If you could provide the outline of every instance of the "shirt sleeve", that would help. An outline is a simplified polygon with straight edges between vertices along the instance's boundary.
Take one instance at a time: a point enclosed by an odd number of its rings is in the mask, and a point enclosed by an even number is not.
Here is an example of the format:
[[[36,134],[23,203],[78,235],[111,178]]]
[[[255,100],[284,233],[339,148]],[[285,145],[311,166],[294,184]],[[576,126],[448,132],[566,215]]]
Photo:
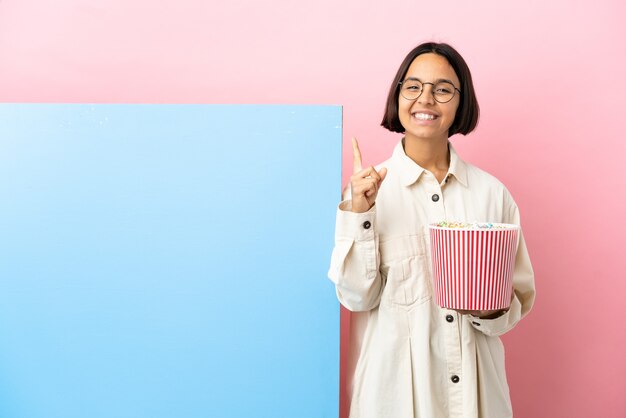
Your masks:
[[[511,305],[508,311],[502,315],[494,319],[482,319],[471,315],[467,315],[468,319],[474,328],[489,336],[500,336],[512,329],[532,308],[535,298],[534,273],[521,229],[513,276],[513,297]],[[504,222],[520,225],[520,220],[519,209],[510,196],[508,195]]]
[[[350,207],[351,201],[347,199],[338,206],[336,218],[335,245],[332,254],[328,276],[335,284],[337,296],[341,304],[351,311],[368,311],[379,305],[382,288],[382,280],[379,270],[380,260],[375,222],[376,214],[375,205],[369,211],[362,213],[355,213],[346,209]]]

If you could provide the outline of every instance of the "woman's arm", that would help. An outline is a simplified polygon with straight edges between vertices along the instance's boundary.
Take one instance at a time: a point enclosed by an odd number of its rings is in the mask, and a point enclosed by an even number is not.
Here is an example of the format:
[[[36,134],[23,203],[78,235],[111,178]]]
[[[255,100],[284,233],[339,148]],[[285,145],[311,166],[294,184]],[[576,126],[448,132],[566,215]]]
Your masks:
[[[379,271],[380,259],[375,217],[376,213],[374,205],[380,187],[386,175],[387,171],[384,167],[378,171],[372,166],[362,170],[362,163],[361,154],[356,139],[352,137],[353,153],[353,174],[350,180],[350,187],[346,194],[351,195],[338,206],[336,223],[335,244],[331,259],[331,264],[328,275],[335,284],[338,298],[345,307],[352,311],[364,311],[372,309],[379,304],[382,291],[382,279]]]
[[[531,263],[526,246],[522,231],[520,229],[520,235],[513,276],[513,288],[512,301],[509,310],[493,318],[470,315],[466,316],[474,328],[490,336],[498,336],[504,334],[515,326],[530,310],[534,302],[535,296],[534,275]],[[505,201],[505,218],[502,222],[520,225],[520,220],[519,209],[508,192],[506,192]]]

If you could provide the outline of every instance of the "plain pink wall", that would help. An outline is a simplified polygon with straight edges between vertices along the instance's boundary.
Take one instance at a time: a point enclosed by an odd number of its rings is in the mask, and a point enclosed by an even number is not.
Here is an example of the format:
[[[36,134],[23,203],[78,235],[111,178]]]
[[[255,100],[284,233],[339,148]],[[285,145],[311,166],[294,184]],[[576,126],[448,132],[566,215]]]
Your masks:
[[[291,1],[232,0],[228,2],[141,0],[58,0],[52,3],[32,0],[0,0],[0,102],[253,103],[311,103],[344,105],[344,181],[351,171],[349,136],[358,136],[366,164],[386,159],[399,137],[378,127],[388,86],[402,58],[414,45],[430,39],[452,43],[464,55],[472,70],[482,111],[480,126],[471,136],[452,139],[461,156],[499,177],[512,192],[521,208],[525,235],[535,267],[538,298],[532,314],[505,338],[509,379],[516,417],[626,417],[626,332],[624,300],[626,295],[626,256],[622,254],[626,235],[624,161],[626,148],[622,133],[626,95],[625,7],[621,1],[455,1],[422,2],[402,0]]]

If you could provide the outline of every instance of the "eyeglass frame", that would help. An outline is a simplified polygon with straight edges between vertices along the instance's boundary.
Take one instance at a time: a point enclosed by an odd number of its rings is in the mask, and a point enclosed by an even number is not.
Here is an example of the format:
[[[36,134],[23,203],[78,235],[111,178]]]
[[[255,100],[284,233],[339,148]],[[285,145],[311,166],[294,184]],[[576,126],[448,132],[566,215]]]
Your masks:
[[[433,91],[436,84],[443,82],[450,84],[455,90],[462,94],[461,90],[456,87],[450,80],[439,80],[434,83],[430,82],[423,82],[418,79],[413,77],[409,77],[402,81],[399,81],[398,84],[400,87],[399,93],[404,99],[412,101],[418,100],[424,92],[425,90],[423,87],[428,84],[432,86],[431,90],[431,94],[433,98],[436,102],[441,104],[448,103],[455,97],[456,93],[455,91],[452,96],[448,101],[442,102],[437,99]],[[404,82],[409,80],[418,82],[422,85],[422,89],[419,95],[414,99],[409,99],[402,95],[402,86]]]

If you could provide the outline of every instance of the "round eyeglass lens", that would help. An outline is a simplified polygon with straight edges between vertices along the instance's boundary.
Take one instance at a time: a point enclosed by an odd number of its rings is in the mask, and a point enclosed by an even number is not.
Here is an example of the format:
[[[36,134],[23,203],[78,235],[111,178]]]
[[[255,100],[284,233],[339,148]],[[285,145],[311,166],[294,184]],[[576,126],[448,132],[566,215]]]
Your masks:
[[[455,88],[451,83],[447,82],[438,82],[433,88],[433,93],[436,101],[440,103],[446,103],[450,101],[454,97],[455,93]]]
[[[401,88],[401,94],[405,99],[410,100],[415,100],[421,95],[423,88],[422,83],[417,80],[411,79],[407,79],[402,83]]]

